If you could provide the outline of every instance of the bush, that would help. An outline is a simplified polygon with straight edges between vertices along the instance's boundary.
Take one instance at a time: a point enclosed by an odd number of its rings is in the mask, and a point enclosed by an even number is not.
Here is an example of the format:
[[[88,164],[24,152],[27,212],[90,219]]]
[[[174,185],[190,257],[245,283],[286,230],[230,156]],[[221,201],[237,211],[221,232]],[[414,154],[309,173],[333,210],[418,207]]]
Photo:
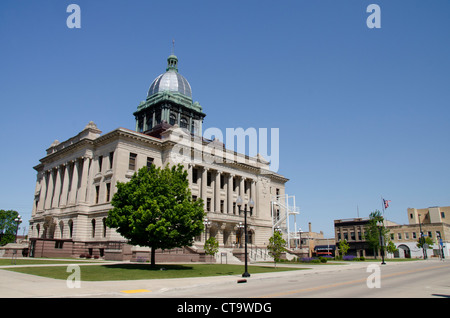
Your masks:
[[[357,256],[351,255],[346,255],[341,259],[348,261],[353,261],[356,257]]]
[[[365,257],[363,256],[361,256],[360,259],[360,261],[365,261]]]
[[[319,257],[320,262],[323,263],[327,263],[327,259],[323,257]]]
[[[320,261],[319,259],[310,257],[305,257],[301,259],[300,262],[313,263],[319,263]]]

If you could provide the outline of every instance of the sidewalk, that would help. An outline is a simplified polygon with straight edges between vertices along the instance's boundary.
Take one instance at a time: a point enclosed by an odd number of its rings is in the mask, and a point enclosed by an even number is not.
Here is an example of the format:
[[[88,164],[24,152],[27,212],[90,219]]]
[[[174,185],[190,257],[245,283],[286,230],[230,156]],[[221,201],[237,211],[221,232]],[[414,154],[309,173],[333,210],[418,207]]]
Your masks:
[[[0,298],[15,298],[42,297],[46,298],[57,297],[127,297],[127,295],[133,295],[135,297],[142,293],[160,293],[172,289],[185,288],[213,284],[220,284],[227,283],[234,284],[243,279],[240,275],[188,278],[166,279],[135,280],[121,281],[102,281],[98,282],[82,281],[80,288],[69,288],[66,280],[60,280],[19,273],[0,269]],[[292,275],[307,275],[330,271],[350,270],[360,268],[364,268],[371,264],[379,264],[372,262],[356,262],[343,265],[285,264],[277,264],[277,267],[287,267],[310,268],[306,270],[269,273],[251,274],[247,281],[272,277],[282,277]],[[273,263],[261,263],[256,265],[273,266]],[[251,273],[251,264],[248,271]],[[397,263],[389,263],[390,266]],[[36,266],[47,266],[45,265],[33,265]],[[68,276],[72,273],[68,272]]]

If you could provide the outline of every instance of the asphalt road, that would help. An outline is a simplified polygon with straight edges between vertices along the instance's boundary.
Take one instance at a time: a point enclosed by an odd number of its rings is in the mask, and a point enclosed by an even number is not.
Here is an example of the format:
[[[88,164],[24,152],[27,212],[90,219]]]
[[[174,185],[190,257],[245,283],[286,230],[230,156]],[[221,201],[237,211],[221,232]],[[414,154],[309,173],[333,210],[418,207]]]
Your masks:
[[[316,271],[300,271],[288,272],[283,275],[253,278],[248,278],[246,283],[229,282],[184,288],[167,290],[140,296],[147,297],[170,297],[209,298],[213,297],[224,298],[292,298],[307,297],[313,298],[317,297],[324,298],[409,298],[450,297],[450,261],[443,261],[432,260],[428,261],[408,262],[389,262],[385,265],[371,262],[352,267],[344,266],[333,266],[332,270]]]
[[[167,299],[218,298],[218,300],[254,298],[254,299],[299,298],[437,298],[450,297],[450,261],[428,260],[426,261],[398,262],[389,262],[385,265],[372,262],[352,262],[346,265],[295,265],[312,268],[307,270],[255,274],[251,274],[251,266],[249,266],[250,277],[244,283],[237,283],[243,278],[239,275],[230,276],[122,281],[82,282],[80,288],[70,288],[65,280],[58,280],[2,270],[0,270],[0,298],[7,298],[64,298],[68,297],[95,298],[163,298]]]

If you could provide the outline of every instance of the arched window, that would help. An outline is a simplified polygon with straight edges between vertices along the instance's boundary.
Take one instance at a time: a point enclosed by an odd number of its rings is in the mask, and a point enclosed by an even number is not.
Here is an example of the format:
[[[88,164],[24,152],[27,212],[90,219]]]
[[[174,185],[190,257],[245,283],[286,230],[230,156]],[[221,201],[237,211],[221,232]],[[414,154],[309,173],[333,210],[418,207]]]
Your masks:
[[[95,229],[96,223],[95,219],[92,219],[91,223],[92,225],[92,238],[96,237],[95,236]]]
[[[180,121],[180,127],[183,128],[188,128],[188,122],[186,118],[182,117]]]
[[[171,125],[175,125],[175,124],[177,120],[176,115],[172,113],[171,112],[169,119],[169,124]]]

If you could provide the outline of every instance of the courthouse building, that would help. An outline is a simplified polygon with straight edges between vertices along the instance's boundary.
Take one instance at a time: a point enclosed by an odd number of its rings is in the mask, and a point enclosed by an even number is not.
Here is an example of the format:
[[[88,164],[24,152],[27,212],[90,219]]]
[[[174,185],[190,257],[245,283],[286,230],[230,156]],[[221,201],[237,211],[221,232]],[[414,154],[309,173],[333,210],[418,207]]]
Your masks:
[[[243,199],[242,209],[247,208],[251,198],[254,202],[254,207],[248,215],[249,243],[262,247],[267,244],[276,222],[279,226],[282,211],[274,210],[274,202],[285,195],[285,183],[289,180],[270,170],[269,163],[261,156],[250,157],[224,148],[219,140],[207,140],[202,137],[202,127],[205,114],[199,102],[193,102],[190,84],[178,71],[178,58],[172,54],[167,60],[167,70],[152,82],[145,101],[141,102],[133,114],[136,120],[136,130],[120,128],[103,134],[94,122],[88,123],[81,132],[62,142],[54,141],[46,151],[46,155],[35,168],[37,177],[30,229],[31,256],[63,256],[76,257],[83,255],[113,259],[133,259],[143,248],[129,245],[115,230],[107,227],[105,221],[112,206],[110,202],[116,190],[116,182],[127,182],[139,168],[152,164],[163,166],[182,162],[189,175],[189,181],[193,199],[202,198],[207,216],[207,235],[216,237],[223,248],[234,248],[241,245],[243,238],[242,224],[245,218],[236,205],[238,195]],[[192,261],[203,245],[205,235],[197,236],[195,246],[182,250],[181,254],[192,253]]]

